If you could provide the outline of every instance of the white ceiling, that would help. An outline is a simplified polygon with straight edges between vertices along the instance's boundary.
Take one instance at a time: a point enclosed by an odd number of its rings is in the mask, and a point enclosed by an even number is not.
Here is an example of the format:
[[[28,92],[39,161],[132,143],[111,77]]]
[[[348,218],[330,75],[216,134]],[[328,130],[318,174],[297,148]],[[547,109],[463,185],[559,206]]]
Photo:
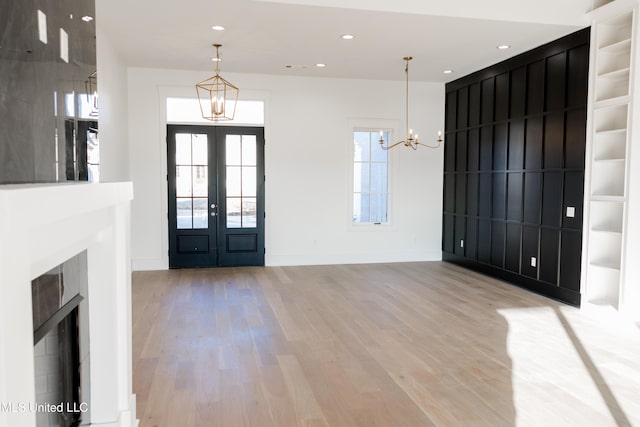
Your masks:
[[[402,57],[409,55],[414,57],[410,67],[411,81],[447,82],[588,26],[588,14],[594,0],[447,0],[280,0],[97,0],[97,22],[99,33],[107,36],[128,66],[192,70],[213,70],[216,66],[208,59],[216,55],[212,43],[221,43],[221,73],[230,72],[392,80],[404,80]],[[346,33],[355,34],[355,40],[345,41],[339,37]],[[213,24],[222,25],[227,29],[221,32],[211,30]],[[503,51],[495,48],[500,44],[509,44],[513,48]],[[455,72],[446,76],[441,72],[450,68]],[[315,63],[326,63],[326,68],[316,68]]]

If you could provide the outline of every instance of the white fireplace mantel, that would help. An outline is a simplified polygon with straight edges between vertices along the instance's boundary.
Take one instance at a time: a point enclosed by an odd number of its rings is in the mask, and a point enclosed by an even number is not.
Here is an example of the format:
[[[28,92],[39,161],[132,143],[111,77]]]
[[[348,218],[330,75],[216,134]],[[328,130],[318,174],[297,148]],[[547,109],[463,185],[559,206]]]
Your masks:
[[[36,426],[36,414],[20,409],[35,400],[33,327],[31,299],[31,280],[41,275],[79,253],[87,250],[88,286],[89,345],[90,420],[84,419],[82,425],[130,427],[136,425],[135,396],[132,392],[131,329],[130,206],[133,195],[132,183],[0,185],[0,427]]]

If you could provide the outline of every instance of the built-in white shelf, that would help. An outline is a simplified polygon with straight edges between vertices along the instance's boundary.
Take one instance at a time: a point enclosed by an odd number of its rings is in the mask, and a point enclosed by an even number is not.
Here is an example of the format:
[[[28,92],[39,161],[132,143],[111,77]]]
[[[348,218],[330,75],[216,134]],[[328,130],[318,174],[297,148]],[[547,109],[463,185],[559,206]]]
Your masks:
[[[592,181],[591,194],[595,196],[614,196],[623,197],[625,194],[625,167],[624,169],[625,159],[613,161],[593,161],[591,167]]]
[[[590,204],[590,231],[595,232],[606,232],[622,234],[624,213],[624,201],[613,201],[593,200]]]
[[[587,137],[588,151],[592,155],[586,160],[588,211],[584,228],[587,258],[585,264],[586,302],[613,306],[617,310],[620,304],[624,263],[625,220],[627,213],[627,193],[629,137],[632,124],[629,115],[634,96],[631,92],[634,73],[633,54],[634,10],[621,10],[621,1],[598,1],[596,7],[603,7],[593,15],[591,52],[593,68],[590,83],[590,109],[589,113],[590,133]]]
[[[626,129],[620,129],[611,131],[596,133],[593,138],[593,142],[592,153],[594,161],[611,160],[624,160],[626,157]]]

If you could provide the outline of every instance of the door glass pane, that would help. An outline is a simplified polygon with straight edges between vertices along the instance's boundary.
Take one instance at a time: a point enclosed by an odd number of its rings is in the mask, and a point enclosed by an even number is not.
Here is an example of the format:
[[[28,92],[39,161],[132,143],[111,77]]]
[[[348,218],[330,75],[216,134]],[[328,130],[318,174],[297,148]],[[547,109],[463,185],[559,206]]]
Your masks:
[[[242,164],[245,165],[256,166],[256,135],[244,135],[242,138]]]
[[[177,218],[177,225],[176,225],[178,229],[192,229],[192,198],[176,198]]]
[[[227,170],[226,179],[226,192],[227,196],[231,197],[242,196],[242,179],[241,172],[242,168],[237,166],[229,166],[225,169]]]
[[[192,166],[176,166],[176,197],[190,197],[192,194]]]
[[[177,229],[187,229],[208,228],[208,143],[206,134],[176,134],[176,195]]]
[[[241,135],[226,135],[226,165],[241,165]]]
[[[248,167],[242,167],[242,196],[250,196],[255,197],[257,189],[256,186],[256,166],[250,166]]]
[[[255,228],[257,225],[257,221],[256,198],[242,198],[242,228]]]
[[[193,166],[193,197],[208,197],[208,166]]]
[[[192,142],[192,161],[194,165],[208,165],[207,135],[194,134]]]
[[[193,229],[208,228],[208,198],[193,198]]]
[[[191,134],[176,134],[176,165],[191,165]]]
[[[241,217],[241,198],[226,198],[227,218],[227,228],[242,228]]]

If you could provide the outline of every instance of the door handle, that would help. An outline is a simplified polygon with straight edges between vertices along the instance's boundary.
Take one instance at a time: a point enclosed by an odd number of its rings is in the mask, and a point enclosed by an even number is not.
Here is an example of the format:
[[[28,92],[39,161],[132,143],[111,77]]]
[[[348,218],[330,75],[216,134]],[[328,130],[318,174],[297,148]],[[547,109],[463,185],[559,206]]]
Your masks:
[[[210,214],[213,218],[214,217],[218,214],[217,213],[212,211]]]

